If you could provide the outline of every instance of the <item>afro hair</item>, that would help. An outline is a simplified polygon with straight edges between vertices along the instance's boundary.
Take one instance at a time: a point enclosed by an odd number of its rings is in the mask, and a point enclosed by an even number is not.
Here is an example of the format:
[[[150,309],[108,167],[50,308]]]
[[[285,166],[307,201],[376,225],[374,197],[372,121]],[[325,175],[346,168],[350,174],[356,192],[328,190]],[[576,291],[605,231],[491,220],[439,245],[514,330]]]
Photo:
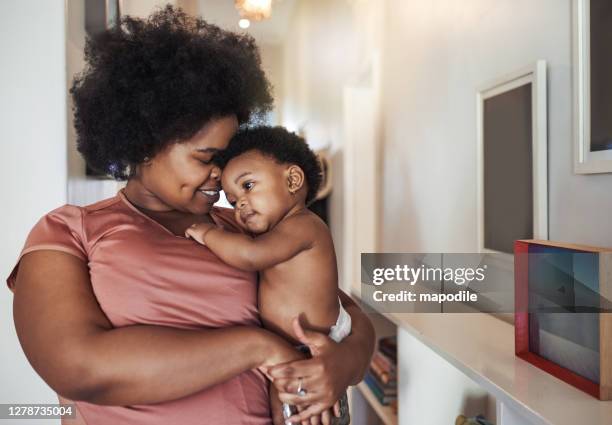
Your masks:
[[[189,139],[211,119],[235,114],[240,124],[261,121],[272,105],[271,87],[262,69],[259,52],[252,37],[223,30],[198,18],[188,16],[179,9],[167,5],[144,20],[130,17],[123,17],[118,25],[87,40],[85,50],[86,69],[76,76],[71,89],[78,149],[90,167],[119,179],[129,178],[134,166],[153,156],[167,145]]]
[[[216,155],[215,162],[223,168],[232,159],[250,151],[256,151],[275,160],[281,164],[294,164],[299,166],[304,172],[307,185],[306,203],[308,204],[315,198],[320,186],[322,178],[322,170],[317,156],[308,146],[304,139],[282,127],[259,126],[240,130],[232,139],[225,150]]]

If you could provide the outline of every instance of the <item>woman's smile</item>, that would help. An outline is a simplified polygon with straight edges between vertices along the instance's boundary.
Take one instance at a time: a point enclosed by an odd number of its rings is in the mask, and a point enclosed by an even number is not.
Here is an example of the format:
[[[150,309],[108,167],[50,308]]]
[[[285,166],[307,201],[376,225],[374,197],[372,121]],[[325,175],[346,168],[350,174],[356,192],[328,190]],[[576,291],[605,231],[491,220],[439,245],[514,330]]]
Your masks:
[[[202,188],[198,189],[198,192],[202,194],[207,200],[210,203],[215,203],[219,200],[220,196],[219,191],[220,193],[220,188],[216,187],[218,188]]]

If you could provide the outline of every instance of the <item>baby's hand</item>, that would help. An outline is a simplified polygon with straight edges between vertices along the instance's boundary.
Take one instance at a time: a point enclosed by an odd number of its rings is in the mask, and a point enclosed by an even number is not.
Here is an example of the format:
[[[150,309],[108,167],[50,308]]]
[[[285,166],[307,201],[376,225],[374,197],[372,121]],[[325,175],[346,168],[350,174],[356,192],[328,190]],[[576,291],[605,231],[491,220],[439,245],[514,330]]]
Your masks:
[[[185,232],[185,237],[194,239],[194,240],[203,245],[205,245],[204,239],[207,233],[218,226],[212,223],[196,223],[187,228]]]

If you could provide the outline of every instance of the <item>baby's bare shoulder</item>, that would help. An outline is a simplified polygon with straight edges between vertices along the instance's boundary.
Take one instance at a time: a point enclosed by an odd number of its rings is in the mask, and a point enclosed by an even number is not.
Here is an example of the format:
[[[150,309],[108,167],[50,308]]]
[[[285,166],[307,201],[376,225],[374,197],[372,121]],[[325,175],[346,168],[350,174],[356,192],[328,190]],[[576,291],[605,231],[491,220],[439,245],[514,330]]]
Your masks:
[[[284,232],[289,232],[294,237],[302,237],[314,241],[326,238],[331,237],[329,229],[325,222],[318,216],[310,210],[304,210],[283,220],[279,225],[282,225]]]
[[[283,220],[283,224],[287,226],[305,228],[312,230],[319,229],[327,231],[329,230],[327,226],[323,220],[316,214],[309,210],[305,209]]]

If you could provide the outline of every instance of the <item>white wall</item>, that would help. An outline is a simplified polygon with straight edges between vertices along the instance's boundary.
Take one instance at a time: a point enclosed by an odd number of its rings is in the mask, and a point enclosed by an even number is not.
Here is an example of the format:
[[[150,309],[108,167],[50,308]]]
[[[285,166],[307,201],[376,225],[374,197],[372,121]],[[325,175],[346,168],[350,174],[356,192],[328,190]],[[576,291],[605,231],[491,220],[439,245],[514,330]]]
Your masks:
[[[475,97],[478,86],[542,58],[548,62],[549,195],[550,240],[608,246],[612,246],[612,197],[608,196],[612,181],[612,175],[577,176],[572,174],[571,58],[571,0],[463,0],[407,0],[402,2],[386,0],[383,58],[384,174],[382,216],[382,250],[390,252],[469,252],[476,249],[476,119]],[[427,417],[429,400],[421,393],[432,397],[439,392],[435,411],[447,420],[452,412],[457,414],[456,398],[470,396],[474,386],[448,367],[442,359],[433,357],[403,334],[400,340],[402,380],[402,423],[439,424],[442,417]],[[431,375],[437,368],[446,371],[435,379]]]
[[[456,417],[460,414],[464,414],[469,417],[481,414],[486,415],[489,420],[494,420],[496,415],[487,412],[487,394],[465,375],[459,372],[449,363],[406,331],[402,330],[398,333],[398,349],[401,354],[398,380],[400,387],[398,396],[399,412],[399,424],[404,425],[410,425],[414,424],[429,425],[454,424]]]
[[[474,250],[476,246],[476,166],[475,145],[476,137],[475,94],[477,86],[539,59],[548,61],[550,240],[612,246],[612,199],[609,195],[612,174],[581,176],[572,174],[571,67],[571,0],[467,0],[459,2],[446,0],[387,1],[384,78],[386,141],[384,199],[384,248],[389,251],[400,250],[437,252]]]
[[[120,0],[120,6],[122,15],[127,15],[135,17],[145,18],[155,11],[162,8],[168,4],[177,5],[177,0]],[[182,0],[180,5],[184,10],[193,12],[195,5],[195,0]]]
[[[67,179],[66,162],[66,78],[65,55],[65,19],[64,0],[21,0],[2,3],[0,7],[0,52],[3,58],[0,73],[0,125],[3,151],[0,160],[1,197],[3,202],[2,220],[5,224],[0,249],[0,270],[4,281],[12,268],[29,230],[43,214],[65,203]],[[0,383],[0,403],[58,403],[55,395],[33,371],[22,352],[15,333],[12,318],[12,295],[5,286],[0,292]],[[7,424],[39,423],[41,421],[17,420],[2,420]],[[48,424],[60,423],[49,419]]]
[[[342,144],[342,88],[358,71],[350,6],[347,1],[327,0],[299,1],[288,32],[284,41],[284,73],[283,124],[292,130],[304,129],[314,149],[327,146],[336,148]]]
[[[280,125],[282,121],[282,116],[283,108],[282,108],[284,76],[283,71],[283,50],[282,45],[278,44],[264,43],[258,42],[258,45],[261,57],[262,67],[269,81],[273,88],[274,106],[269,116],[271,125]]]

